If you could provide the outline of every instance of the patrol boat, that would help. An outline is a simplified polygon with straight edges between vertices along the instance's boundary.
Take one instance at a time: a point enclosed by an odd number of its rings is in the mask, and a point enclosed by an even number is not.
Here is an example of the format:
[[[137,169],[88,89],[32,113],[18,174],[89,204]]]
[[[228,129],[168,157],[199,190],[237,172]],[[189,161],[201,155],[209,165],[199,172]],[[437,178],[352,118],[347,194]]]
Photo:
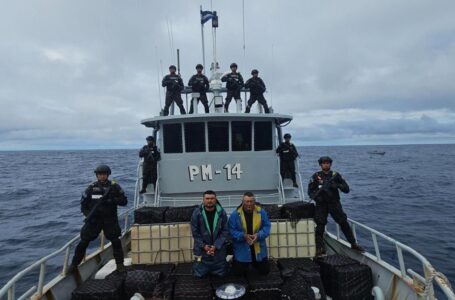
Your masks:
[[[291,202],[306,203],[298,158],[295,163],[299,188],[294,188],[290,180],[280,176],[280,161],[274,151],[282,139],[282,127],[292,122],[292,116],[277,113],[263,114],[258,108],[258,113],[244,114],[237,102],[237,113],[223,113],[223,90],[220,79],[221,75],[216,62],[212,64],[210,114],[197,114],[197,95],[186,89],[182,94],[190,95],[196,106],[195,115],[181,115],[157,116],[142,120],[142,124],[150,129],[161,151],[161,160],[158,164],[158,178],[155,188],[149,184],[146,194],[138,194],[142,183],[142,160],[138,164],[133,207],[118,216],[123,225],[121,241],[126,254],[126,260],[134,266],[191,263],[193,259],[191,231],[187,222],[166,222],[150,224],[136,224],[133,220],[134,211],[143,208],[181,207],[200,203],[202,192],[209,189],[217,192],[219,201],[226,210],[230,211],[239,205],[243,192],[252,190],[260,204],[273,204],[284,206]],[[376,299],[436,299],[436,289],[441,297],[455,300],[455,295],[446,277],[437,271],[425,257],[412,248],[380,232],[349,218],[354,235],[363,235],[362,244],[371,246],[371,252],[361,253],[351,250],[350,244],[341,237],[339,227],[326,231],[325,240],[328,253],[342,255],[371,268],[372,283],[367,293]],[[104,276],[113,270],[111,245],[100,236],[99,247],[88,253],[76,272],[67,275],[69,260],[79,239],[79,234],[54,252],[44,257],[18,273],[0,289],[0,299],[49,299],[62,300],[71,299],[73,291],[91,278]],[[290,258],[313,258],[315,254],[314,230],[315,224],[311,218],[294,221],[278,219],[272,221],[272,230],[267,242],[271,261]],[[37,272],[36,285],[24,287],[23,281]],[[390,261],[384,255],[384,249],[391,249],[395,251],[397,262]],[[58,271],[48,271],[48,266],[57,260],[62,262]],[[404,252],[418,268],[411,269],[404,259]]]

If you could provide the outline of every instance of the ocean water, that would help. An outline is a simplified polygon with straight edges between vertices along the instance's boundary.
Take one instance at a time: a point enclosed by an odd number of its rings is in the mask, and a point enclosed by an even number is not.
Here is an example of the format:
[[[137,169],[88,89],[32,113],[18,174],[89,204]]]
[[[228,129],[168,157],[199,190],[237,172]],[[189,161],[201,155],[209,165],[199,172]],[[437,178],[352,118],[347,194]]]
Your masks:
[[[455,145],[404,145],[400,146],[360,146],[300,147],[301,161],[300,169],[305,188],[310,175],[318,169],[317,158],[322,155],[330,155],[334,160],[333,169],[342,174],[351,187],[351,193],[342,196],[342,204],[349,217],[380,231],[412,247],[421,253],[455,284],[455,264],[452,256],[455,250],[455,171],[453,167],[455,159]],[[79,204],[81,192],[94,180],[93,169],[98,163],[107,163],[113,170],[113,176],[125,190],[130,200],[128,207],[132,207],[136,171],[138,159],[136,150],[91,150],[87,151],[46,151],[0,152],[0,286],[2,286],[16,273],[38,259],[61,247],[79,232],[82,222]],[[38,283],[36,273],[23,279],[17,287],[19,291]],[[57,257],[48,264],[49,278],[57,273],[64,257]],[[395,249],[390,245],[385,245],[382,254],[386,260],[396,261]],[[367,237],[359,231],[358,235],[360,242],[373,252],[372,246]],[[413,259],[405,255],[406,265],[421,272]],[[374,150],[386,151],[385,155],[372,155],[367,153]]]

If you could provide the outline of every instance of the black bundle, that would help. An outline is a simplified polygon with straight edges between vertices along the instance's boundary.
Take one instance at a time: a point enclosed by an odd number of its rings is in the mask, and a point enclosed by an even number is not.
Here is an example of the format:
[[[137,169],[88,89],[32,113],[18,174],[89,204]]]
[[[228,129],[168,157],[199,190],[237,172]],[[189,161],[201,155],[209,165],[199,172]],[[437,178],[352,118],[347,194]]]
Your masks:
[[[123,285],[123,281],[116,278],[111,278],[109,279],[104,279],[98,280],[94,279],[90,279],[86,281],[80,286],[72,292],[71,300],[120,300],[123,298],[122,289]]]
[[[321,267],[321,275],[327,294],[333,298],[342,300],[346,299],[355,300],[372,299],[371,292],[373,285],[372,271],[369,266],[361,264],[354,260],[344,256],[338,255],[334,255],[321,258],[317,260]]]
[[[199,207],[196,205],[192,206],[176,207],[170,207],[165,211],[164,215],[164,219],[166,223],[185,222],[190,222],[191,220],[192,215],[196,207]]]
[[[313,203],[309,203],[301,201],[296,201],[298,202],[293,202],[284,204],[281,208],[281,218],[283,219],[287,219],[293,221],[297,221],[301,219],[307,219],[312,218],[314,217],[315,207]]]
[[[140,224],[147,224],[164,223],[165,218],[165,213],[168,208],[169,207],[142,207],[134,211],[134,215],[135,223]]]
[[[132,270],[127,273],[124,284],[125,293],[128,299],[132,297],[135,293],[139,293],[146,297],[151,297],[155,288],[157,284],[160,280],[162,276],[162,272],[154,272],[142,270]]]

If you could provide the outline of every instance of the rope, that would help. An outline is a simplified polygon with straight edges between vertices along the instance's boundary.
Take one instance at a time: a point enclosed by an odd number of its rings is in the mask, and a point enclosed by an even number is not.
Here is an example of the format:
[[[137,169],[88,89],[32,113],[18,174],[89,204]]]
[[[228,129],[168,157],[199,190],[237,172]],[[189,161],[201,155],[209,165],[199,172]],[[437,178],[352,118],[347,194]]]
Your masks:
[[[442,273],[437,271],[433,268],[431,268],[430,275],[430,276],[425,279],[425,287],[423,292],[423,296],[426,298],[430,297],[429,293],[433,290],[432,287],[433,282],[436,277],[452,291],[453,291],[453,289],[447,277]]]

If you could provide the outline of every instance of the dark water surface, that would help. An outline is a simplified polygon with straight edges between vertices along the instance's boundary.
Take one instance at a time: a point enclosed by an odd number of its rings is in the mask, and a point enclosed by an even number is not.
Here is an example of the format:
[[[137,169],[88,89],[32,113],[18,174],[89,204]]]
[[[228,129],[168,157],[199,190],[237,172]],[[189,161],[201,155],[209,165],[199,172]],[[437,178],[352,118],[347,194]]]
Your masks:
[[[349,217],[376,229],[412,247],[421,253],[440,271],[444,272],[455,284],[455,266],[452,255],[455,251],[455,171],[455,145],[408,145],[404,146],[349,146],[327,147],[300,147],[299,151],[302,157],[301,171],[305,186],[312,173],[318,169],[317,158],[322,155],[330,155],[334,160],[333,169],[341,173],[351,186],[351,193],[342,197],[343,206]],[[0,286],[4,285],[13,275],[33,262],[59,248],[79,232],[82,222],[79,206],[80,194],[94,178],[93,169],[99,163],[109,164],[113,170],[113,176],[126,191],[130,201],[128,207],[132,207],[136,171],[138,159],[136,150],[96,150],[92,151],[50,151],[0,152]],[[49,270],[55,272],[64,259],[60,256],[50,263]],[[18,288],[25,284],[29,286],[37,284],[37,277],[27,277]],[[392,247],[386,247],[384,254],[391,260],[397,260]],[[367,154],[373,150],[387,151],[384,156]],[[361,240],[372,251],[371,245],[359,234]]]

